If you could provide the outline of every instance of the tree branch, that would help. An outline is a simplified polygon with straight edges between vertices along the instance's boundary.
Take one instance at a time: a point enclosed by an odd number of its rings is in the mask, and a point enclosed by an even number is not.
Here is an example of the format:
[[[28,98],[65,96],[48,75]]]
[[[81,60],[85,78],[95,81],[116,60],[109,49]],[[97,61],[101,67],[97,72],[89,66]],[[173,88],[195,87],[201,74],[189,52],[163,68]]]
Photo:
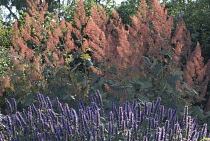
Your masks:
[[[16,13],[13,13],[11,9],[8,5],[4,5],[9,11],[12,16],[17,20],[18,20],[18,17],[14,14]]]

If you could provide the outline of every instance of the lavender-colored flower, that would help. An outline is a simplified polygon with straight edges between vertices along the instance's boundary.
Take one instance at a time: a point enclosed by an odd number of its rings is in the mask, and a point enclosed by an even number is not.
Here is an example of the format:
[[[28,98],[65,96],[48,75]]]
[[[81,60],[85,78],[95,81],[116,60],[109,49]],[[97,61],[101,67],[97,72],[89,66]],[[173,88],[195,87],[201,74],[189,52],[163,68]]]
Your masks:
[[[186,137],[184,138],[189,139],[192,131],[191,123],[192,125],[191,116],[187,116],[186,127]]]
[[[5,137],[3,133],[2,132],[1,130],[0,133],[0,141],[5,141]]]
[[[147,117],[148,114],[148,109],[146,101],[144,104],[144,112]]]
[[[113,122],[109,121],[108,124],[108,135],[111,136],[112,135],[114,130],[113,129]]]
[[[102,97],[99,91],[100,90],[96,90],[97,97],[97,101],[100,107],[102,107],[103,106]]]
[[[112,111],[110,111],[109,114],[109,120],[110,122],[114,122],[114,116]]]
[[[21,112],[17,112],[17,116],[20,120],[21,124],[23,127],[27,126],[27,125],[24,119],[20,113]]]
[[[49,97],[46,97],[46,102],[48,110],[49,109],[53,109],[51,101]]]
[[[12,113],[13,111],[13,109],[10,102],[9,102],[7,98],[5,98],[5,100],[8,110],[9,113]]]
[[[166,136],[165,129],[163,126],[161,129],[162,130],[161,133],[161,140],[164,141],[166,140]]]
[[[133,112],[129,112],[130,117],[129,115],[130,119],[130,127],[132,127],[133,129],[135,121],[134,120],[134,116]]]
[[[11,129],[13,136],[16,136],[16,128],[14,124],[12,124],[11,127]]]
[[[89,97],[91,103],[96,103],[97,101],[96,97],[91,94]]]
[[[161,128],[159,126],[156,130],[155,135],[155,141],[161,141],[161,136],[162,132],[161,134]]]
[[[153,111],[155,114],[160,105],[161,99],[160,97],[159,97],[156,102],[154,107],[154,111]]]
[[[64,110],[62,104],[62,102],[61,104],[58,98],[59,97],[56,97],[56,103],[59,111],[63,116],[64,114]]]
[[[124,116],[123,112],[123,108],[121,107],[119,107],[118,114],[119,112],[118,117],[118,127],[121,127],[122,125],[122,120],[123,122],[124,118],[123,114]]]
[[[127,141],[131,141],[131,131],[129,129],[127,132]]]
[[[199,135],[199,140],[200,140],[206,137],[207,135],[207,124],[205,123],[204,122],[203,127]]]
[[[165,110],[164,106],[160,105],[159,120],[161,122],[162,122],[164,117],[164,113],[165,115],[164,111],[165,113],[164,109]]]
[[[43,95],[39,93],[37,93],[37,97],[40,105],[39,106],[40,109],[45,108],[47,108],[47,104]]]
[[[16,126],[21,127],[21,122],[17,115],[15,115],[15,120]]]
[[[92,128],[92,137],[93,141],[97,141],[97,132],[95,128]]]
[[[96,111],[100,110],[100,109],[97,104],[96,102],[92,102],[91,104],[91,108],[93,112]]]
[[[6,115],[6,118],[7,124],[10,130],[12,127],[12,123],[11,119],[9,115]]]
[[[123,134],[125,132],[126,126],[127,128],[126,121],[124,119],[122,122],[122,129],[121,127]]]
[[[38,133],[37,136],[39,141],[44,141],[43,133]]]
[[[102,124],[101,123],[99,127],[100,133],[100,140],[103,141],[104,141],[104,125]]]
[[[75,110],[71,108],[72,109],[70,109],[73,117],[75,129],[76,128],[78,127],[78,117]]]
[[[166,120],[164,127],[165,127],[165,132],[168,133],[169,129],[169,120]]]
[[[96,125],[99,129],[100,121],[100,115],[99,111],[97,111],[96,116]]]
[[[17,112],[12,115],[10,114],[1,119],[0,125],[4,124],[3,132],[0,132],[5,140],[15,140],[24,135],[29,134],[31,136],[26,136],[28,140],[39,140],[38,138],[46,140],[67,140],[70,138],[73,140],[114,140],[122,137],[123,138],[129,140],[146,140],[144,141],[153,140],[161,141],[172,140],[183,140],[182,135],[186,135],[185,139],[192,140],[198,140],[207,137],[207,127],[206,123],[202,129],[196,123],[196,119],[189,116],[183,116],[183,119],[179,120],[178,118],[177,111],[172,109],[167,110],[159,104],[160,99],[155,102],[152,102],[151,106],[145,102],[145,106],[142,112],[141,105],[136,101],[132,103],[128,102],[124,103],[123,107],[112,104],[113,109],[109,113],[108,115],[104,115],[103,120],[101,122],[101,109],[98,104],[97,99],[92,98],[92,103],[86,106],[82,104],[80,104],[82,108],[79,109],[79,116],[76,112],[75,109],[69,108],[67,103],[63,104],[57,100],[58,113],[55,113],[53,107],[47,105],[44,109],[36,108],[34,104],[28,107],[28,111],[23,110],[23,113]],[[185,106],[185,115],[188,115],[187,110]],[[183,122],[185,122],[186,127],[183,126]],[[49,104],[49,99],[45,101]],[[40,99],[44,97],[39,95]],[[103,122],[108,123],[103,125],[102,122]],[[154,109],[157,105],[157,110]],[[169,114],[167,116],[165,111]],[[162,120],[166,118],[166,121]]]
[[[135,141],[137,140],[138,136],[138,126],[135,122],[134,124],[133,129],[133,136]]]
[[[144,136],[143,139],[143,141],[148,141],[148,137],[146,136]]]
[[[197,134],[197,132],[198,131],[194,130],[191,135],[190,138],[190,140],[194,141],[192,140],[197,140],[197,136],[196,138]]]
[[[188,106],[185,106],[184,111],[184,122],[187,122],[188,114]]]
[[[73,129],[69,121],[67,121],[67,126],[66,124],[67,128],[67,129],[69,136],[73,136],[75,133],[75,129]]]
[[[28,107],[31,108],[32,111],[34,116],[37,117],[38,117],[38,111],[34,104],[32,102],[31,106]],[[29,110],[30,110],[30,109],[29,108]]]
[[[78,105],[79,103],[79,109],[81,109],[85,110],[85,108],[84,103],[82,99],[79,99]]]
[[[13,98],[11,98],[12,104],[11,102],[13,111],[15,114],[17,111],[17,104],[15,99]]]
[[[118,110],[115,104],[113,102],[111,105],[112,109],[113,110],[111,110],[115,118],[116,117],[118,121]]]
[[[47,112],[50,117],[51,117],[54,122],[57,121],[56,117],[57,117],[55,113],[52,109],[47,109]]]
[[[132,103],[132,110],[136,109],[137,105],[137,100],[135,98]]]
[[[154,104],[155,106],[154,101],[151,102],[150,113],[153,114],[154,112]]]

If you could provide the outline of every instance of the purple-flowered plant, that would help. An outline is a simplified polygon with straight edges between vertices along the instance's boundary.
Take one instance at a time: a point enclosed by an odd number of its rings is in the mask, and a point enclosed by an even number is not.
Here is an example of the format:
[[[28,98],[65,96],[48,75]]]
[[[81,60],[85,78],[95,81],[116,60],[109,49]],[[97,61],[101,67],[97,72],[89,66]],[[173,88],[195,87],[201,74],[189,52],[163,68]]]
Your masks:
[[[19,141],[23,140],[44,141],[85,140],[90,141],[90,140],[94,141],[98,140],[103,141],[121,140],[134,141],[140,140],[145,141],[179,141],[183,140],[190,141],[195,141],[210,137],[207,132],[207,124],[200,126],[196,123],[196,119],[188,115],[188,107],[185,107],[183,116],[180,119],[177,114],[177,110],[171,109],[165,109],[160,103],[162,98],[159,98],[151,103],[147,102],[143,104],[139,103],[135,100],[132,102],[126,102],[119,106],[112,104],[112,108],[107,114],[103,108],[103,104],[100,92],[96,90],[96,94],[90,96],[90,104],[86,105],[80,98],[78,105],[79,105],[78,111],[69,107],[67,103],[61,103],[57,97],[56,100],[56,105],[52,104],[50,99],[38,93],[37,95],[39,103],[38,109],[34,104],[32,104],[21,112],[17,111],[17,107],[15,99],[11,99],[11,103],[8,99],[5,100],[8,106],[8,114],[0,116],[0,124],[1,128],[0,133],[0,141]]]

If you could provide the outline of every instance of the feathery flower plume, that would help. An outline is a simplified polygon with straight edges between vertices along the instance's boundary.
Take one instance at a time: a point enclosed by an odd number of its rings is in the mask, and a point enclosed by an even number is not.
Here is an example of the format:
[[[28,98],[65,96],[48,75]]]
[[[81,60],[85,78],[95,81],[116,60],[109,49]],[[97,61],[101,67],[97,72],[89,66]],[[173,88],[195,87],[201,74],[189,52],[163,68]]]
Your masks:
[[[205,59],[201,56],[201,51],[199,43],[198,43],[195,49],[190,55],[187,60],[186,67],[184,68],[184,72],[183,76],[184,80],[188,86],[188,87],[193,88],[197,87],[197,92],[198,90],[199,96],[197,97],[197,101],[201,101],[203,100],[207,90],[207,86],[209,82],[209,74],[207,69],[209,64],[210,63],[204,64],[203,60]]]

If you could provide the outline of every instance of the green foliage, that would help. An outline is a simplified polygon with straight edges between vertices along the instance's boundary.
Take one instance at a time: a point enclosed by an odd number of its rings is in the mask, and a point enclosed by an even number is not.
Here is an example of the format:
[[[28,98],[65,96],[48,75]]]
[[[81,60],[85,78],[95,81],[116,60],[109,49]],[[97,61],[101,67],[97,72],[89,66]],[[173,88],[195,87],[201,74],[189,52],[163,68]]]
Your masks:
[[[0,75],[2,76],[6,76],[4,75],[8,74],[8,71],[7,69],[10,65],[11,67],[11,59],[9,55],[9,50],[2,47],[0,49]]]
[[[59,13],[60,18],[65,18],[66,21],[73,21],[73,14],[75,10],[77,4],[77,0],[67,0],[65,4],[62,4],[60,8]]]
[[[116,10],[119,14],[122,19],[123,23],[128,24],[132,23],[131,22],[131,21],[130,17],[134,15],[135,15],[138,10],[139,0],[128,0],[120,3],[122,4],[120,6],[116,8]]]
[[[0,74],[1,76],[5,76],[8,72],[7,71],[7,67],[11,66],[11,59],[9,55],[9,49],[8,49],[11,45],[11,33],[12,25],[11,27],[12,23],[10,22],[5,22],[3,21],[3,17],[0,17]],[[3,13],[1,9],[0,15],[1,14]],[[1,82],[1,77],[0,80]]]
[[[204,56],[205,60],[207,60],[209,59],[210,49],[210,29],[209,25],[210,17],[210,13],[209,8],[210,4],[208,0],[200,0],[192,1],[193,0],[186,1],[174,0],[172,1],[167,1],[166,3],[166,7],[169,11],[169,14],[174,15],[175,19],[177,19],[179,15],[179,14],[184,17],[183,18],[188,29],[190,30],[193,46],[196,46],[197,42],[199,42],[201,44],[202,52]]]
[[[11,39],[12,23],[11,21],[5,22],[2,16],[3,12],[1,8],[0,13],[0,47],[9,48],[10,45],[11,47],[11,42],[10,38]]]
[[[206,141],[210,140],[210,138],[204,138],[200,141]]]
[[[114,89],[118,91],[120,90],[130,94],[127,98],[130,99],[136,98],[143,101],[150,101],[156,99],[157,97],[161,97],[164,104],[167,108],[172,107],[170,108],[182,109],[186,105],[190,106],[192,99],[194,96],[191,91],[189,94],[191,95],[183,95],[180,91],[176,86],[176,82],[182,80],[182,72],[177,70],[172,69],[172,67],[167,64],[162,63],[164,62],[160,62],[156,59],[151,56],[149,57],[144,57],[145,65],[141,66],[148,71],[144,71],[144,76],[139,77],[139,78],[128,81],[125,82],[124,85],[110,84],[110,86]],[[188,99],[185,98],[188,97]]]

